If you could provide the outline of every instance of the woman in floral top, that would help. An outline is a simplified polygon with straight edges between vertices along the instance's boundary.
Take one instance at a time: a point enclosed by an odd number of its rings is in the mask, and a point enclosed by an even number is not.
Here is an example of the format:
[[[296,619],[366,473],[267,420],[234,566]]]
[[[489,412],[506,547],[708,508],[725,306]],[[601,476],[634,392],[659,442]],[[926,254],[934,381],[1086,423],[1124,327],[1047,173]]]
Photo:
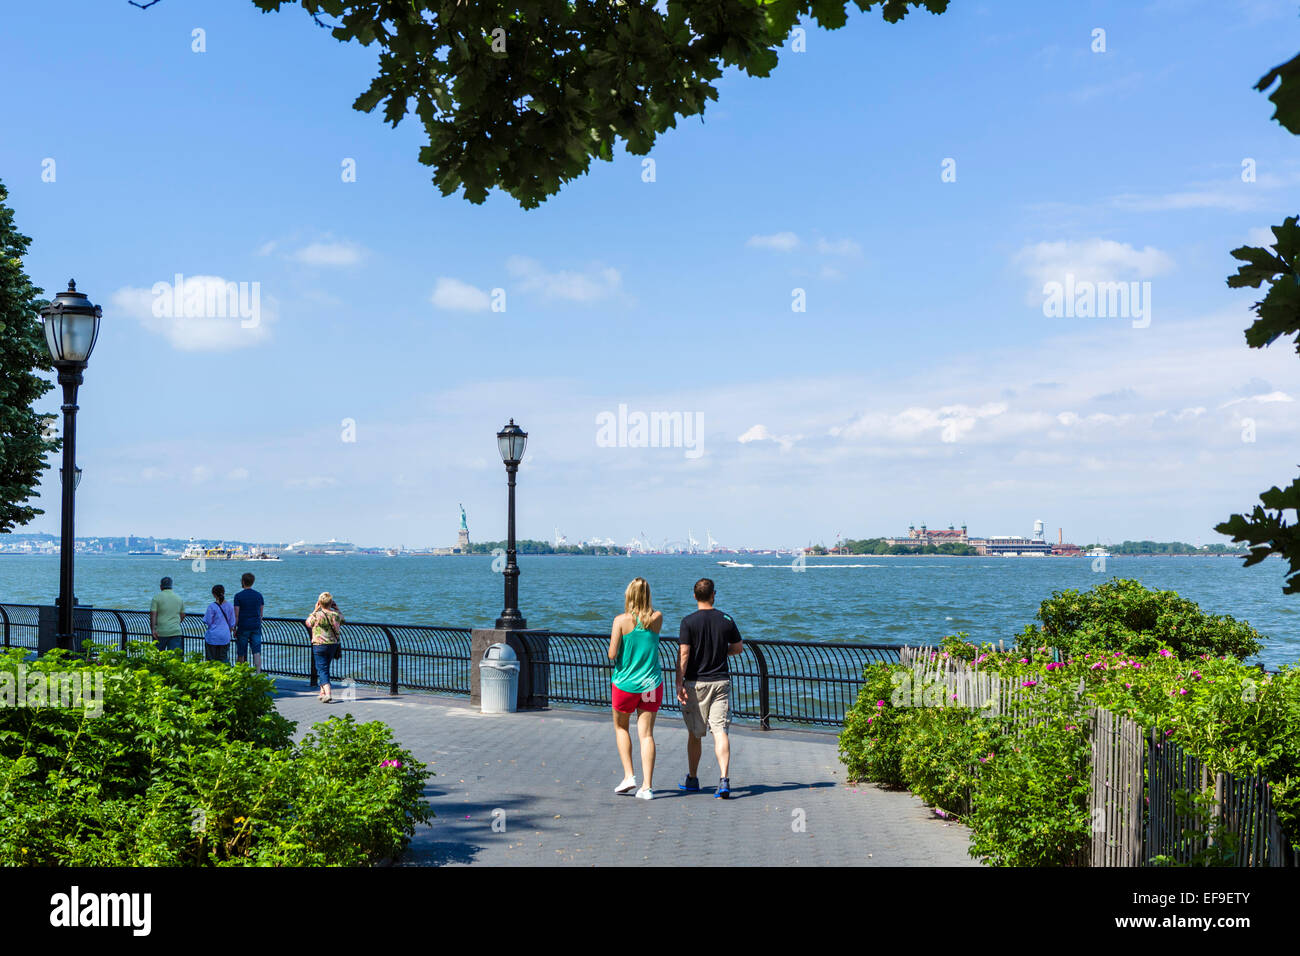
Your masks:
[[[332,702],[330,680],[330,664],[336,657],[340,649],[340,635],[344,620],[330,592],[323,592],[319,596],[314,610],[305,622],[312,635],[312,651],[320,689],[319,699],[323,704]]]

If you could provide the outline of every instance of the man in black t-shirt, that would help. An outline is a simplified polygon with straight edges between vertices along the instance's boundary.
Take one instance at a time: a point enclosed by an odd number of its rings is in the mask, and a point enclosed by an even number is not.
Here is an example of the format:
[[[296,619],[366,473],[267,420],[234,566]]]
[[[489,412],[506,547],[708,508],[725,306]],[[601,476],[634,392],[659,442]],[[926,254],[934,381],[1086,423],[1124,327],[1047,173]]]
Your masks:
[[[714,797],[729,798],[729,705],[730,683],[728,657],[742,652],[742,639],[733,618],[714,608],[715,588],[712,579],[702,578],[695,584],[694,591],[698,610],[682,619],[679,632],[679,656],[677,672],[677,694],[688,731],[688,773],[678,789],[692,792],[700,790],[697,773],[702,751],[702,740],[711,728],[721,779]]]

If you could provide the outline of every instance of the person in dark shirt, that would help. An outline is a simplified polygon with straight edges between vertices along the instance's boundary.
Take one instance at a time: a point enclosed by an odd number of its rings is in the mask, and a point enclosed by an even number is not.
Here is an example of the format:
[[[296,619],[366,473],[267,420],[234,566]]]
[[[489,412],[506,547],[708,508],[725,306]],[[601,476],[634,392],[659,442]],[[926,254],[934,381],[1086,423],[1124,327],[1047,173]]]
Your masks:
[[[263,617],[264,601],[263,595],[251,587],[255,581],[255,575],[246,572],[241,577],[242,590],[236,594],[232,601],[235,613],[235,639],[238,663],[246,663],[251,645],[254,671],[261,672],[262,622]]]
[[[679,632],[679,655],[677,673],[677,694],[688,731],[687,747],[688,773],[678,789],[692,792],[700,790],[697,773],[702,751],[702,741],[710,729],[713,733],[715,754],[719,765],[720,781],[714,797],[725,798],[730,796],[729,765],[730,680],[728,658],[743,651],[742,638],[734,620],[728,615],[714,608],[715,588],[712,579],[702,578],[693,587],[698,610],[682,619]]]

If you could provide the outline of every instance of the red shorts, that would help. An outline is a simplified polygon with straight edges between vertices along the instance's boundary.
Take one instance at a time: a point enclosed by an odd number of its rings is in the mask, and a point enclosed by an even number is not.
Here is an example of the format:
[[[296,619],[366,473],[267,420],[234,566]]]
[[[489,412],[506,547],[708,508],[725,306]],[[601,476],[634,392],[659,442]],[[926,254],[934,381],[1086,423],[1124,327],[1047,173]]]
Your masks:
[[[663,700],[664,684],[662,683],[653,690],[638,694],[626,692],[612,685],[612,705],[614,710],[630,714],[638,710],[653,713],[659,710]]]

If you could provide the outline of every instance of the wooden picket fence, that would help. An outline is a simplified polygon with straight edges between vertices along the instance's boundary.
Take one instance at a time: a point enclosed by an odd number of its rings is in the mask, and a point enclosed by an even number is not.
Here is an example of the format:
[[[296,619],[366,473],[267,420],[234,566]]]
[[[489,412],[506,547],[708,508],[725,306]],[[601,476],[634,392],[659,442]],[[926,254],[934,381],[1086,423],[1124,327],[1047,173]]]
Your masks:
[[[1210,849],[1215,838],[1231,840],[1233,866],[1297,866],[1296,856],[1282,830],[1273,807],[1270,785],[1260,777],[1209,772],[1203,761],[1185,752],[1180,744],[1106,709],[1091,707],[1082,716],[1092,754],[1089,799],[1092,839],[1075,861],[1082,866],[1144,866],[1157,856],[1185,865]],[[909,669],[913,702],[966,709],[974,716],[997,719],[1016,735],[1035,722],[1034,688],[1022,686],[964,661],[936,654],[932,648],[903,648],[899,660]],[[1208,807],[1210,828],[1187,805],[1186,795],[1212,794]],[[1081,695],[1084,689],[1081,681],[1075,693]]]

